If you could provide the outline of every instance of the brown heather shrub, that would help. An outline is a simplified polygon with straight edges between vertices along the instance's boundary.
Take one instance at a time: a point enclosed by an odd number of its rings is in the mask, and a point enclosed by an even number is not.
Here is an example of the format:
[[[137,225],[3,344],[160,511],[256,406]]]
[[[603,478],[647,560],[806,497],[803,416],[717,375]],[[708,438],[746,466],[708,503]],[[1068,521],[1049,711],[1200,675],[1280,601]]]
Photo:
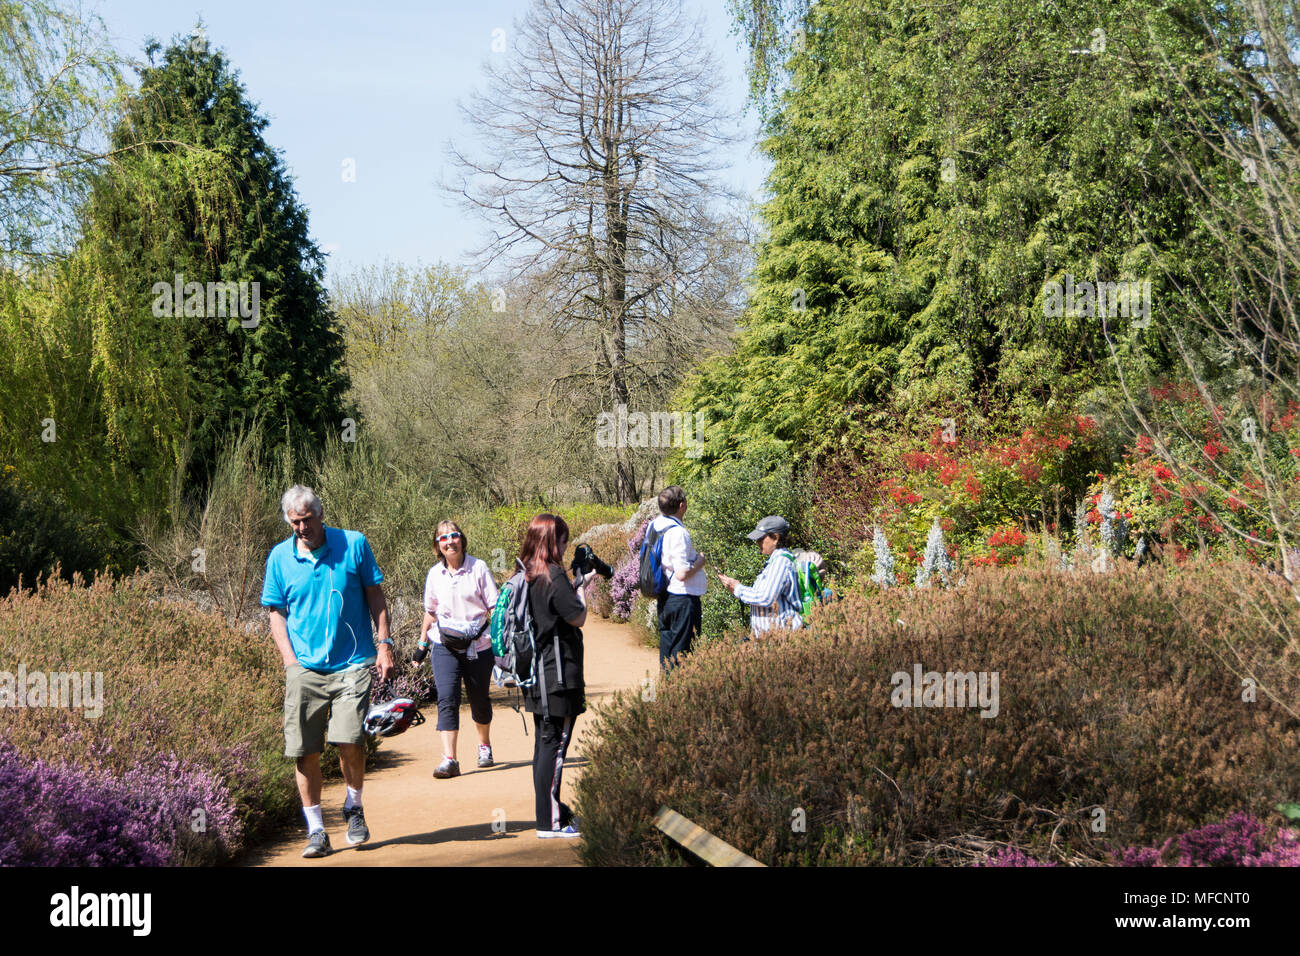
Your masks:
[[[103,672],[103,714],[89,719],[82,708],[0,708],[0,736],[29,757],[120,774],[143,760],[147,762],[169,752],[216,772],[227,781],[248,839],[255,839],[291,816],[298,802],[289,763],[282,755],[283,667],[265,628],[252,632],[229,627],[219,614],[161,598],[161,589],[142,576],[116,580],[104,575],[88,587],[53,579],[32,593],[12,592],[0,602],[0,670],[16,674],[21,663],[28,672]]]
[[[1107,861],[1108,846],[1158,845],[1166,838],[1242,811],[1264,816],[1300,790],[1300,723],[1294,715],[1300,691],[1295,669],[1274,665],[1296,650],[1285,634],[1264,628],[1249,609],[1263,603],[1294,629],[1300,610],[1280,584],[1239,569],[1191,565],[1170,573],[1155,569],[1098,575],[1022,569],[977,571],[958,590],[859,592],[818,611],[810,628],[742,645],[719,643],[693,655],[660,682],[653,702],[625,693],[601,711],[577,794],[584,825],[583,858],[587,864],[656,864],[682,858],[650,821],[665,804],[767,865],[967,862],[1000,841],[1030,847],[1036,855],[1083,863]],[[999,713],[983,719],[977,708],[893,708],[891,674],[925,670],[999,672]],[[1271,662],[1272,693],[1244,703],[1240,660]],[[1105,810],[1105,833],[1091,831],[1095,808]],[[806,816],[806,833],[794,828],[800,808]]]
[[[657,612],[657,601],[645,597],[638,593],[634,599],[632,613],[628,619],[628,623],[642,644],[658,649],[660,640]],[[697,635],[692,647],[699,645],[702,639]]]
[[[613,567],[617,568],[630,554],[628,543],[631,535],[621,530],[620,525],[611,525],[605,530],[592,536],[586,541],[597,555]],[[573,532],[573,539],[577,539],[579,532]]]
[[[598,576],[587,585],[587,605],[590,611],[598,615],[603,619],[608,620],[614,608],[610,594],[609,582]]]

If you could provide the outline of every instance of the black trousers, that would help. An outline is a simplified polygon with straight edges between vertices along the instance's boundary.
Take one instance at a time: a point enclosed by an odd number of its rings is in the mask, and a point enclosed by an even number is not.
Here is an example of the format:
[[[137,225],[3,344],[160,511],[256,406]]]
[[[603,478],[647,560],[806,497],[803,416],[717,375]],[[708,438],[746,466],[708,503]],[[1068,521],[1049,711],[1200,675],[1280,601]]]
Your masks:
[[[562,829],[572,821],[572,810],[560,800],[561,779],[564,761],[572,736],[576,716],[554,716],[550,718],[534,713],[535,743],[533,761],[537,830]]]
[[[490,724],[492,720],[492,709],[490,701],[490,690],[492,670],[495,660],[491,650],[480,651],[474,661],[469,660],[466,652],[451,651],[440,643],[432,643],[431,648],[432,667],[438,698],[438,719],[436,729],[440,731],[458,731],[462,677],[469,699],[473,722],[480,724]]]
[[[658,598],[658,617],[660,629],[660,659],[661,669],[668,669],[677,663],[678,655],[689,652],[694,635],[699,633],[701,625],[701,600],[699,596],[666,593]]]

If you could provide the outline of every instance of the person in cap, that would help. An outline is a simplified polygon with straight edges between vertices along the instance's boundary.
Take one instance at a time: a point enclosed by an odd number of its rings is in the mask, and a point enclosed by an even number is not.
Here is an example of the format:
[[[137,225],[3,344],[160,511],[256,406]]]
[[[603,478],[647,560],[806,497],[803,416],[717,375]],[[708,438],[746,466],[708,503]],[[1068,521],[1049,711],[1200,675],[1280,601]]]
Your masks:
[[[773,515],[763,518],[747,537],[757,543],[768,560],[753,586],[742,585],[737,579],[718,573],[717,578],[739,600],[751,606],[751,632],[755,637],[774,628],[796,629],[802,626],[801,603],[795,569],[795,558],[786,547],[790,524],[782,517]]]

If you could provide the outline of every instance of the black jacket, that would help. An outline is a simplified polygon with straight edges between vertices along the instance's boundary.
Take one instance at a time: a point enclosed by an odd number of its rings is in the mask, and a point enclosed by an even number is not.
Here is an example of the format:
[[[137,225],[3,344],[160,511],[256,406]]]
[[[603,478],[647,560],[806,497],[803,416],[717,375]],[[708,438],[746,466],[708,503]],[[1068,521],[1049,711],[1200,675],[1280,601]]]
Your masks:
[[[548,576],[535,578],[530,584],[529,599],[535,627],[540,669],[537,684],[525,690],[525,705],[530,712],[544,712],[541,697],[543,686],[548,698],[549,710],[553,716],[567,716],[579,713],[584,709],[583,638],[581,630],[568,623],[567,618],[578,616],[584,608],[561,566],[553,564],[548,566]],[[556,662],[557,651],[559,659],[558,668]]]

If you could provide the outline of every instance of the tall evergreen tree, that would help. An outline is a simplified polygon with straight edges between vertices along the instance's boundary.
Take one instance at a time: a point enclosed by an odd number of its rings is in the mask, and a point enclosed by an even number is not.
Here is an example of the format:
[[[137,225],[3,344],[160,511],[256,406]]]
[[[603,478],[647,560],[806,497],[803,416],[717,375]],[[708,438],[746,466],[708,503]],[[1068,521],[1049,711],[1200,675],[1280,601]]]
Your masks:
[[[109,437],[120,456],[146,467],[190,455],[193,478],[207,474],[224,434],[254,418],[262,421],[273,444],[289,443],[297,452],[318,447],[346,414],[342,337],[326,300],[323,256],[308,235],[308,220],[280,158],[262,136],[269,122],[257,112],[223,54],[209,48],[201,35],[147,46],[148,64],[139,68],[139,90],[127,103],[113,133],[114,144],[147,143],[116,157],[99,178],[85,212],[83,256],[95,279],[96,363],[102,380]],[[208,283],[243,284],[239,304],[209,290]]]
[[[684,462],[683,478],[758,442],[809,453],[861,428],[937,423],[940,416],[959,415],[964,431],[1015,427],[1017,419],[1110,379],[1110,337],[1129,361],[1163,363],[1159,327],[1173,320],[1162,280],[1209,264],[1167,150],[1184,147],[1212,166],[1210,153],[1166,121],[1184,95],[1154,69],[1153,34],[1167,57],[1184,57],[1192,87],[1221,109],[1211,65],[1193,63],[1195,41],[1168,16],[1148,17],[1138,2],[1123,0],[1068,11],[1048,0],[966,0],[938,7],[901,0],[821,0],[808,6],[788,0],[732,0],[752,43],[772,44],[773,25],[800,17],[786,91],[771,105],[763,148],[774,162],[764,214],[769,229],[737,352],[706,365],[683,397],[686,407],[703,408],[713,423],[707,453],[698,463]],[[1152,281],[1153,321],[1053,312],[1044,302],[1051,282]],[[771,48],[755,55],[759,93],[773,86]]]

